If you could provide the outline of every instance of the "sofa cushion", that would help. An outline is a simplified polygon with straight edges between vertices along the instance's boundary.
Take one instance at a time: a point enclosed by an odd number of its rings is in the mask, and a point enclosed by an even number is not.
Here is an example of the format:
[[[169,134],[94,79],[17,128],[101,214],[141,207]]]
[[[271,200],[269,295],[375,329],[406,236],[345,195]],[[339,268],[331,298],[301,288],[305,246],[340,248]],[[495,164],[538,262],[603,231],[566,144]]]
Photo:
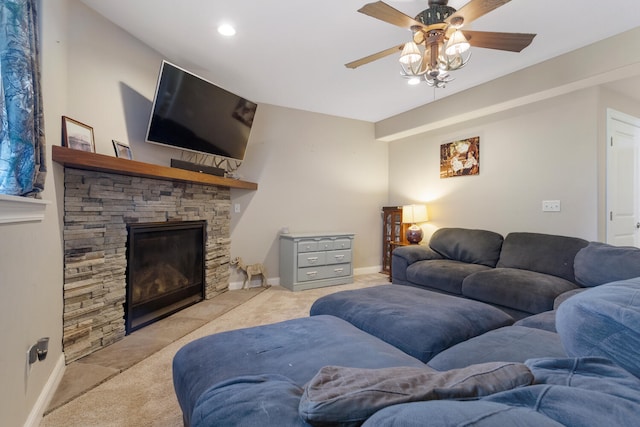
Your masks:
[[[574,283],[574,260],[578,251],[588,245],[587,241],[579,238],[535,233],[519,232],[509,233],[505,238],[497,267],[512,268],[534,271],[559,277]]]
[[[577,282],[583,286],[590,287],[597,286],[606,283],[638,277],[640,277],[640,248],[632,247],[619,247],[597,242],[590,242],[589,245],[579,251],[576,255],[574,262],[575,277]]]
[[[320,424],[343,425],[365,420],[380,409],[396,404],[416,401],[477,398],[506,390],[529,385],[533,382],[533,376],[525,364],[517,363],[495,362],[486,364],[478,364],[462,369],[439,372],[424,368],[399,367],[378,369],[363,369],[332,366],[323,367],[313,379],[305,386],[299,407],[300,417],[314,425]]]
[[[434,232],[429,242],[429,246],[444,257],[450,259],[464,262],[484,265],[490,267],[495,267],[500,254],[503,238],[500,234],[490,231],[459,228],[442,228]]]
[[[407,245],[397,247],[393,250],[391,258],[392,276],[393,283],[409,284],[406,274],[407,267],[416,262],[424,260],[440,259],[444,258],[442,256],[427,246],[423,245]]]
[[[428,366],[440,371],[465,367],[477,363],[483,363],[496,361],[515,362],[523,362],[530,358],[547,357],[566,357],[559,335],[545,330],[519,326],[510,326],[494,330],[460,343],[440,353],[428,362]]]
[[[434,401],[410,403],[391,406],[376,413],[364,423],[365,427],[428,426],[461,426],[488,427],[504,426],[523,427],[561,426],[570,427],[598,427],[607,426],[636,427],[640,418],[640,380],[603,358],[546,358],[529,360],[526,364],[534,374],[536,385],[518,388],[489,396],[473,401]]]
[[[543,415],[526,408],[479,400],[480,401],[435,401],[419,402],[395,405],[378,411],[364,423],[362,427],[421,427],[427,425],[431,427],[501,427],[505,426],[514,427],[564,427],[563,425]]]
[[[560,304],[561,304],[569,298],[582,292],[588,289],[589,288],[577,288],[563,293],[558,296],[554,301],[553,309],[556,311]]]
[[[462,294],[462,284],[464,279],[468,276],[474,273],[491,269],[492,268],[479,264],[467,263],[459,261],[442,259],[440,260],[431,260],[419,261],[409,266],[406,270],[406,278],[412,284],[423,286],[458,295]]]
[[[312,316],[329,314],[344,319],[362,330],[387,342],[410,355],[425,362],[444,349],[490,330],[512,324],[514,319],[502,311],[487,304],[404,285],[382,285],[375,287],[337,292],[320,298],[312,305],[310,312]]]
[[[640,417],[640,380],[607,359],[596,357],[581,357],[579,358],[555,358],[533,359],[526,362],[534,375],[536,385],[504,392],[483,398],[487,401],[525,408],[543,414],[567,427],[636,426]]]
[[[269,373],[283,375],[297,385],[302,386],[313,377],[322,366],[331,365],[350,366],[366,368],[378,368],[396,366],[425,366],[421,362],[380,339],[363,332],[344,320],[331,316],[312,316],[266,325],[218,333],[195,340],[182,347],[173,358],[173,377],[175,392],[187,423],[200,396],[213,385],[235,377],[258,375]]]
[[[532,271],[510,268],[497,268],[475,273],[465,278],[462,284],[462,295],[476,300],[508,307],[528,313],[535,314],[553,309],[554,302],[557,296],[567,291],[579,288],[576,284],[559,277]]]
[[[280,375],[270,374],[236,377],[217,384],[206,390],[197,400],[190,422],[190,427],[231,426],[240,423],[245,426],[309,426],[299,417],[298,408],[303,389],[287,378]]]
[[[640,348],[640,277],[602,285],[588,290],[572,297],[559,306],[556,316],[556,326],[568,355],[576,357],[599,356],[613,361],[640,379],[640,358],[637,353]]]
[[[551,310],[523,318],[514,323],[514,326],[522,326],[532,328],[540,329],[556,333],[555,322],[555,310]]]

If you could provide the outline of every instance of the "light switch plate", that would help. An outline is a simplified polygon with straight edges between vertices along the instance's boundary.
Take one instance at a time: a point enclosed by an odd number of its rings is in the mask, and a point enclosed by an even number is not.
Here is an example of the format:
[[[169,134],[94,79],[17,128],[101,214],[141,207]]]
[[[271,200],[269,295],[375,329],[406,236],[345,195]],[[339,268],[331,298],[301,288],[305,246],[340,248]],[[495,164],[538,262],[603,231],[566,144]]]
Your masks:
[[[543,200],[542,203],[542,211],[545,212],[560,212],[561,210],[561,205],[560,200]]]

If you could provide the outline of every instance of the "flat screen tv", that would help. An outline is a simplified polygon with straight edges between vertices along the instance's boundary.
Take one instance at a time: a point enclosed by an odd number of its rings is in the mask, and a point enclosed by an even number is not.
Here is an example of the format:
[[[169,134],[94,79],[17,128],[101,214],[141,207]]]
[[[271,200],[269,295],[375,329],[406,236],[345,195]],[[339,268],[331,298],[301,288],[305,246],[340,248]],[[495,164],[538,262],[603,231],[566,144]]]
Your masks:
[[[191,151],[243,160],[257,105],[169,62],[163,61],[159,75],[146,137],[148,142],[164,145]]]

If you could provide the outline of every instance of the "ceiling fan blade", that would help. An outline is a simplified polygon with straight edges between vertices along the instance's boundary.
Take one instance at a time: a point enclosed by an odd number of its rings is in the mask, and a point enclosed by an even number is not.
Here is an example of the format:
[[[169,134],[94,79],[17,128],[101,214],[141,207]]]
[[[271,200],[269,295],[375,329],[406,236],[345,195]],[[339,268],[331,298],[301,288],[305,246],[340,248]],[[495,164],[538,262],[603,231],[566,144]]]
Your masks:
[[[367,4],[358,10],[358,12],[397,26],[408,29],[412,29],[412,27],[424,27],[424,24],[419,22],[385,3],[381,1]]]
[[[492,32],[461,30],[471,45],[475,47],[485,48],[509,51],[515,52],[519,52],[531,44],[532,40],[537,34],[518,33]]]
[[[400,44],[402,45],[395,46],[374,54],[368,56],[346,64],[344,65],[348,68],[354,69],[358,67],[374,61],[390,55],[394,53],[400,52],[404,46],[404,44]]]
[[[509,2],[510,0],[471,0],[444,21],[450,24],[455,24],[455,21],[462,17],[464,25],[467,25],[478,18]]]

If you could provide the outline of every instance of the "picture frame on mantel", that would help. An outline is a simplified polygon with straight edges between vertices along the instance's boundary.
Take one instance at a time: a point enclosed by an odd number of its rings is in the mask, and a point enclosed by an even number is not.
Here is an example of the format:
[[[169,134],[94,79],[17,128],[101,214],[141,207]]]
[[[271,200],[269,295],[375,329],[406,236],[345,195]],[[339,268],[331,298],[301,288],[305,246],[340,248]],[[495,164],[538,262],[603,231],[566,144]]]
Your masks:
[[[62,116],[62,145],[66,147],[82,151],[95,153],[95,144],[93,128],[90,126],[66,116]]]
[[[115,140],[112,140],[116,156],[116,157],[121,158],[130,159],[128,160],[133,160],[133,157],[131,149],[129,144],[128,143]]]

